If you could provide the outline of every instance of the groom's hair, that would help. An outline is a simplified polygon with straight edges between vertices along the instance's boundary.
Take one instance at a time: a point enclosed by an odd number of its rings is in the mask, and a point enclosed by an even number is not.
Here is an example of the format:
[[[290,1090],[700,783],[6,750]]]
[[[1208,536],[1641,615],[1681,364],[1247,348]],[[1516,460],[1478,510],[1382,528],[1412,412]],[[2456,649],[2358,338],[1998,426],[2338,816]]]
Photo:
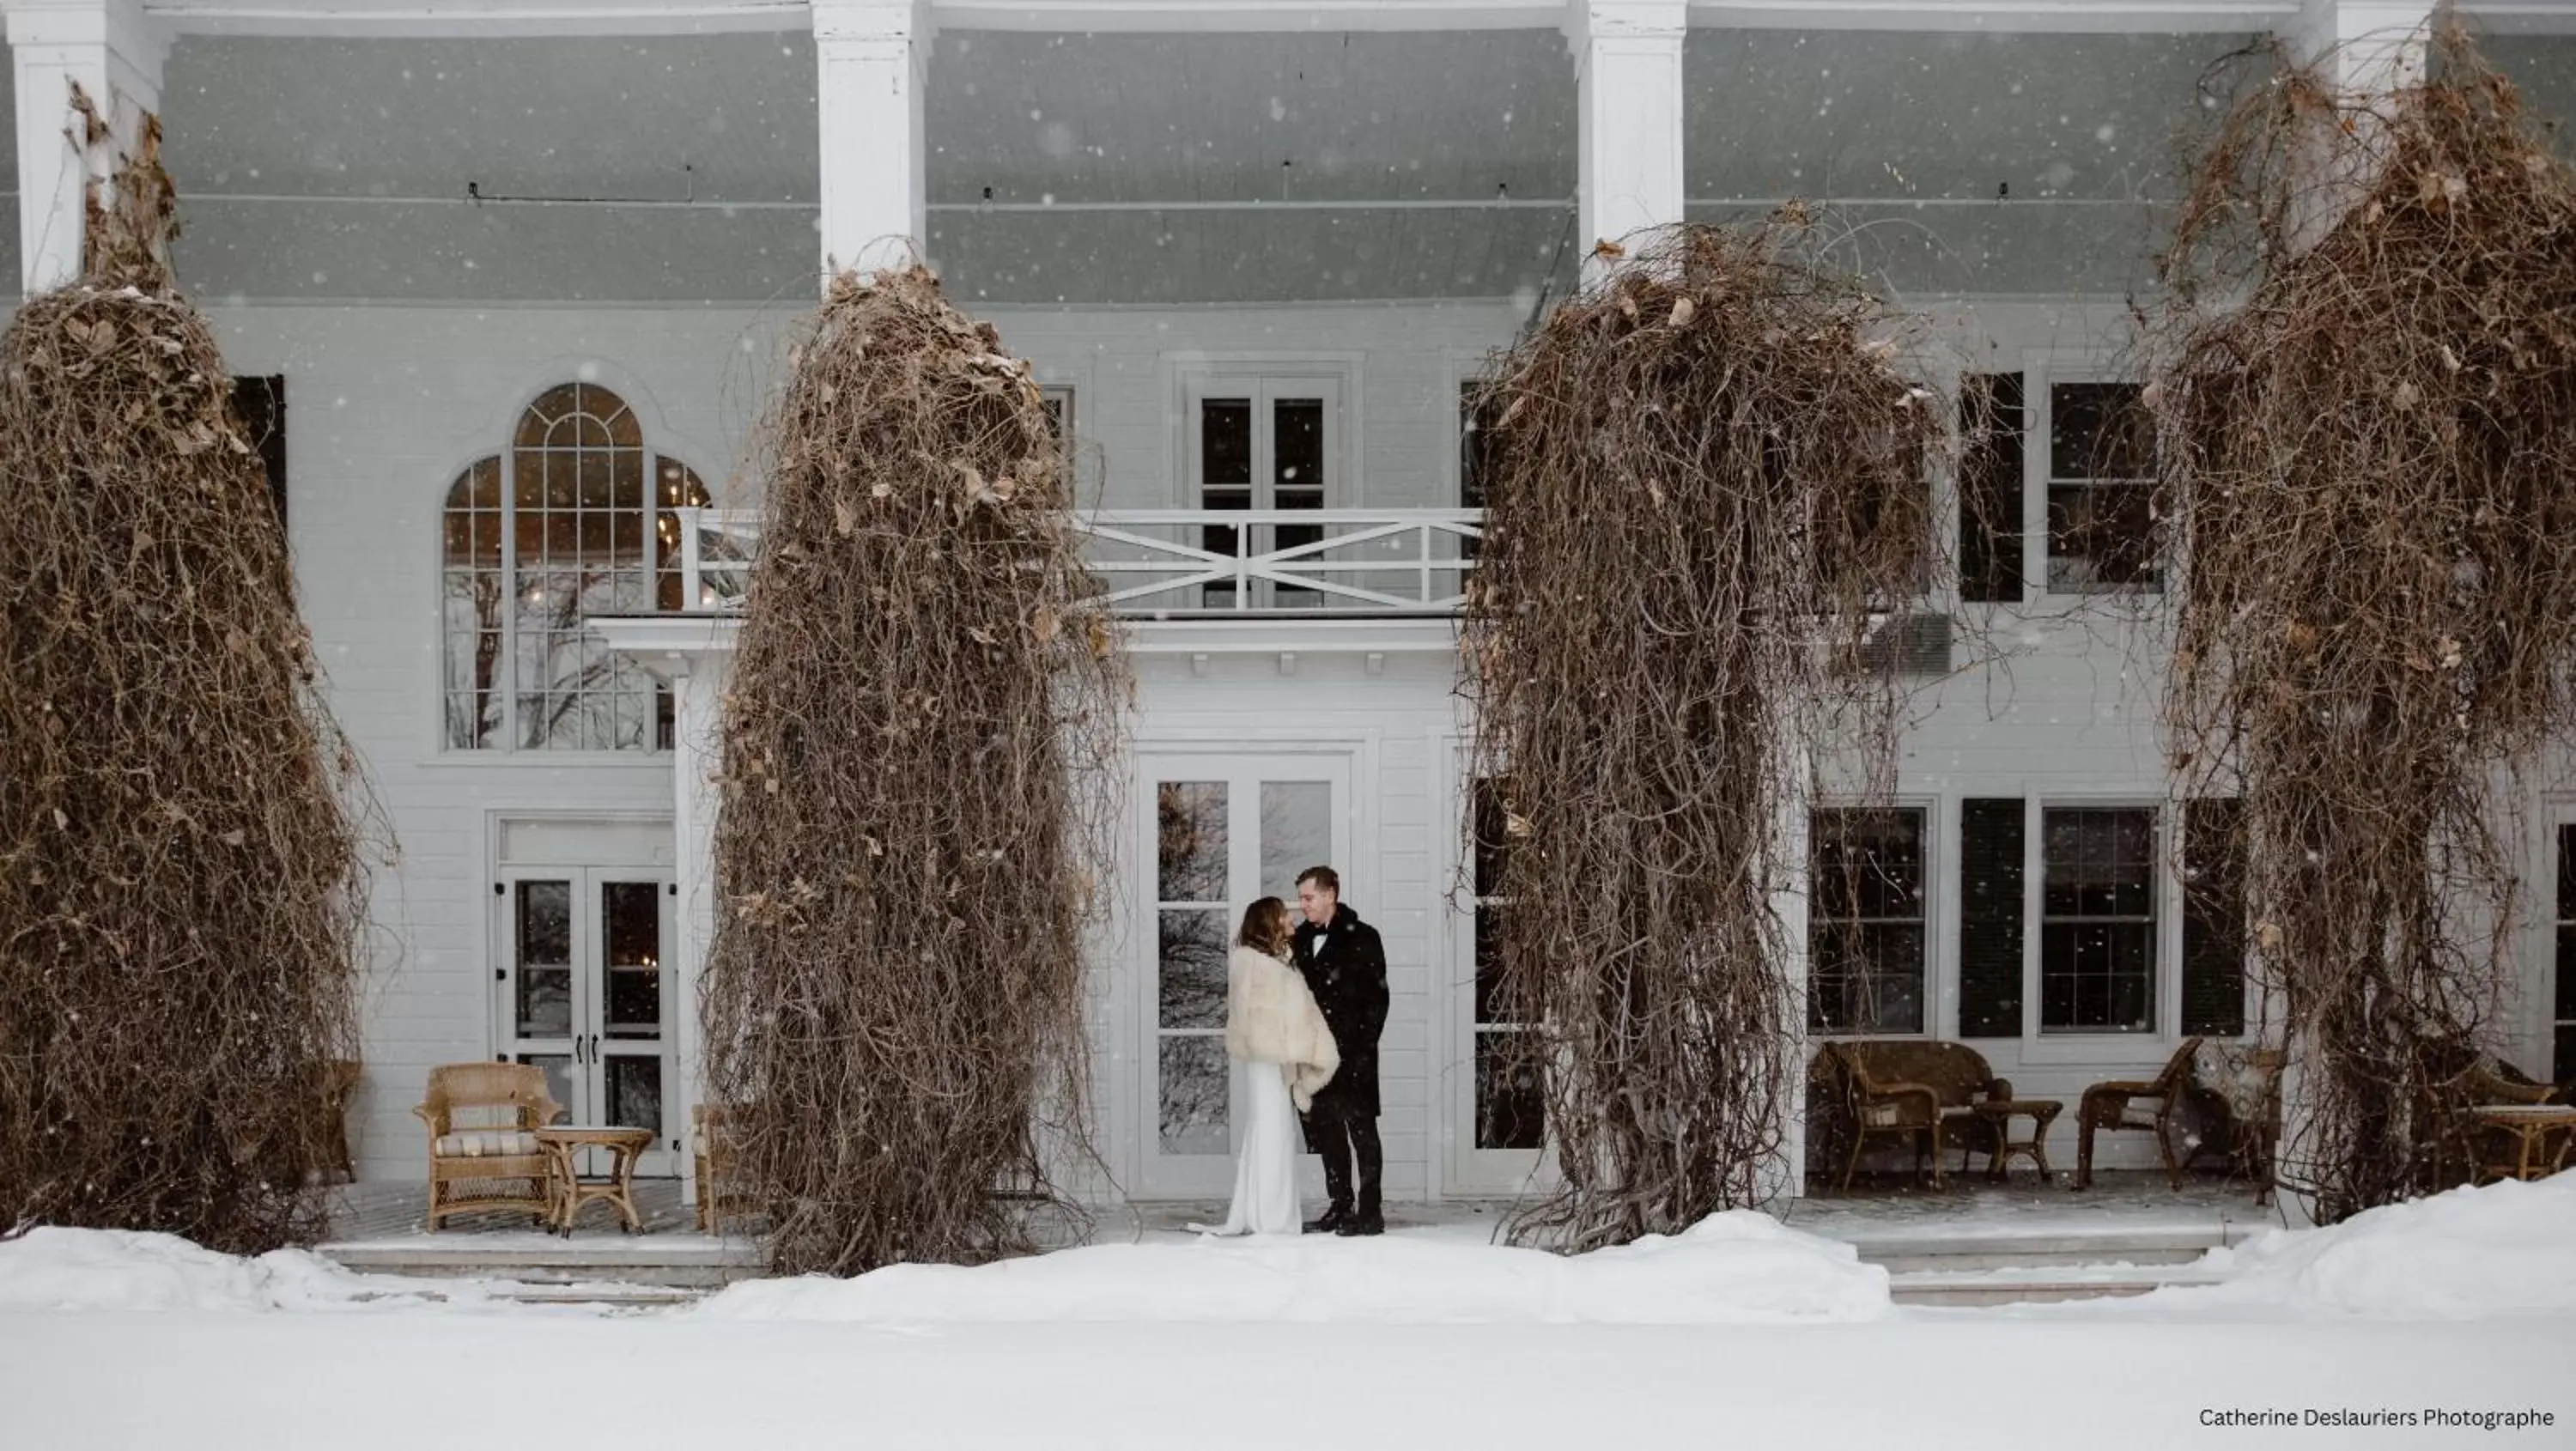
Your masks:
[[[1341,885],[1337,872],[1329,865],[1318,865],[1306,869],[1297,879],[1297,885],[1303,886],[1310,882],[1338,897]]]

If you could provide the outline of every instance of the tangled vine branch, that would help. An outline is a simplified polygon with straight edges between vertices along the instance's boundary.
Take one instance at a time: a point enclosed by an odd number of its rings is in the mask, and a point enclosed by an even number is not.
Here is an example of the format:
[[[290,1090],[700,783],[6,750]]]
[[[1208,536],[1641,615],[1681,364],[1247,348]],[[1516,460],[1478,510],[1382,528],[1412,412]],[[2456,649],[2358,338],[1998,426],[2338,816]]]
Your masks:
[[[366,934],[370,850],[385,844],[354,755],[330,716],[260,461],[231,409],[230,381],[208,324],[176,291],[162,258],[175,207],[150,120],[106,199],[92,198],[84,277],[24,304],[0,342],[0,472],[12,518],[0,535],[0,1233],[32,1223],[169,1231],[225,1251],[256,1252],[319,1235],[318,1173],[341,1157],[322,1105],[333,1061],[356,1057],[356,992]],[[87,100],[75,97],[92,148],[107,140]]]
[[[2333,1220],[2428,1186],[2436,1083],[2458,1066],[2444,1046],[2475,1037],[2502,991],[2520,874],[2512,783],[2576,722],[2576,317],[2576,188],[2503,79],[2447,24],[2431,39],[2432,78],[2373,99],[2274,57],[2268,82],[2224,116],[2184,207],[2166,272],[2175,289],[2151,390],[2177,522],[2179,626],[2166,713],[2184,791],[2243,797],[2241,850],[2261,973],[2285,1003],[2301,1085],[2283,1174]]]
[[[1080,558],[1064,455],[1024,363],[1003,354],[997,334],[949,306],[929,272],[917,269],[836,280],[769,421],[766,517],[725,714],[717,935],[705,991],[709,1080],[733,1118],[744,1169],[771,1221],[771,1257],[779,1271],[852,1273],[899,1261],[971,1262],[1026,1248],[1022,1207],[1032,1196],[1074,1214],[1051,1174],[1066,1150],[1086,1151],[1083,941],[1103,889],[1125,666],[1117,637]]]
[[[1831,759],[1857,784],[1885,789],[1900,693],[1861,653],[1874,617],[1919,594],[1930,562],[1926,465],[1944,431],[1932,395],[1901,377],[1890,316],[1868,292],[1793,261],[1801,228],[1782,221],[1742,232],[1691,226],[1649,236],[1638,255],[1564,305],[1502,361],[1490,399],[1496,473],[1467,614],[1467,685],[1477,710],[1476,770],[1503,787],[1498,1016],[1538,1027],[1512,1036],[1525,1073],[1542,1081],[1558,1184],[1513,1223],[1514,1238],[1578,1249],[1681,1229],[1713,1210],[1757,1201],[1779,1160],[1798,1071],[1786,1060],[1801,986],[1774,894],[1805,864],[1790,857],[1817,761]]]

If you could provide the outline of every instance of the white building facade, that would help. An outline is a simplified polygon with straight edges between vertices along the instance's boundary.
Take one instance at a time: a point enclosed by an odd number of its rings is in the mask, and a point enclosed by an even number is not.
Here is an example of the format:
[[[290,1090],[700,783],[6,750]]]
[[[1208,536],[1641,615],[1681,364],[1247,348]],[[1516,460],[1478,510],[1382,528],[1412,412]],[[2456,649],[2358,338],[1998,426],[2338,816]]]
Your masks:
[[[2128,547],[2145,497],[2102,442],[2133,397],[2126,300],[2148,290],[2180,132],[2211,63],[2275,30],[2306,44],[2402,32],[2425,7],[2335,0],[2052,0],[2021,4],[1615,0],[460,0],[3,0],[11,46],[5,285],[37,291],[72,276],[81,165],[63,136],[65,79],[161,118],[187,225],[177,266],[278,424],[271,460],[308,620],[403,850],[381,887],[354,1144],[364,1178],[419,1178],[424,1148],[410,1110],[431,1064],[499,1056],[545,1063],[576,1117],[659,1129],[648,1172],[680,1173],[695,1076],[695,973],[711,923],[712,741],[729,659],[727,544],[757,525],[752,429],[826,263],[881,265],[917,248],[1037,372],[1079,457],[1088,523],[1130,620],[1141,679],[1123,880],[1095,951],[1098,1135],[1119,1195],[1205,1199],[1229,1184],[1226,1078],[1194,931],[1326,860],[1388,944],[1394,1003],[1382,1050],[1389,1197],[1504,1195],[1529,1182],[1542,1132],[1530,1099],[1480,1064],[1513,1025],[1482,1020],[1454,603],[1479,516],[1462,385],[1588,267],[1593,241],[1663,222],[1757,216],[1793,195],[1821,202],[1850,230],[1833,252],[1924,318],[1923,380],[2016,405],[2014,442],[1935,484],[1951,522],[1963,481],[2019,506],[2020,531],[1950,542],[1965,566],[1934,601],[1978,622],[1993,659],[1932,633],[1909,642],[1923,693],[1880,849],[1912,879],[1873,907],[1874,990],[1814,983],[1810,1030],[1965,1038],[2030,1097],[2151,1073],[2186,1035],[2247,1031],[2243,979],[2190,942],[2160,739],[2151,563]],[[2576,1073],[2576,989],[2557,962],[2561,842],[2576,848],[2576,793],[2534,807],[2534,913],[2496,1047],[2542,1076]],[[2490,52],[2547,112],[2576,119],[2576,2],[2489,4]]]

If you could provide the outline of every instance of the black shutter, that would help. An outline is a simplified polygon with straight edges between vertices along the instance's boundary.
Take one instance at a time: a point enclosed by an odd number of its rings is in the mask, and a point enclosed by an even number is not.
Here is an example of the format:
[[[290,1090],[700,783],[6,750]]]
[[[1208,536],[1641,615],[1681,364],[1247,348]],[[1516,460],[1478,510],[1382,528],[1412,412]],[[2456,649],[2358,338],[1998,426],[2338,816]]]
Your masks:
[[[2244,1032],[2246,914],[2242,875],[2241,800],[2213,798],[2185,802],[2183,851],[2182,1030],[2187,1035],[2237,1036]]]
[[[281,532],[287,525],[285,378],[281,375],[239,377],[234,380],[232,402],[245,436],[261,459],[273,508]]]
[[[1960,427],[1963,444],[1959,481],[1959,566],[1961,599],[1972,602],[2018,602],[2023,598],[2022,543],[2024,456],[2027,422],[2023,376],[2019,372],[1963,376],[1960,397]]]
[[[1961,982],[1959,1034],[1964,1038],[2018,1038],[2023,1032],[2025,871],[2025,808],[2021,798],[1976,798],[1963,801],[1961,832],[1962,885],[1960,911]]]

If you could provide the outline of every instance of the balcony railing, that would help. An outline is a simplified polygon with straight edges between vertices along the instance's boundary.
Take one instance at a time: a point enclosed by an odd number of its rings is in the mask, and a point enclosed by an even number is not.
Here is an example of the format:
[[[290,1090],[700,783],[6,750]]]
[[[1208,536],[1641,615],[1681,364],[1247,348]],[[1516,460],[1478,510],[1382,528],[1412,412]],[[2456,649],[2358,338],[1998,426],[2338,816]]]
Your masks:
[[[1122,614],[1174,618],[1265,616],[1446,616],[1458,612],[1482,530],[1482,511],[1399,509],[1307,510],[1201,510],[1110,510],[1080,518],[1090,564],[1112,608]],[[706,612],[736,609],[742,604],[760,532],[759,514],[749,510],[679,510],[684,597]]]

